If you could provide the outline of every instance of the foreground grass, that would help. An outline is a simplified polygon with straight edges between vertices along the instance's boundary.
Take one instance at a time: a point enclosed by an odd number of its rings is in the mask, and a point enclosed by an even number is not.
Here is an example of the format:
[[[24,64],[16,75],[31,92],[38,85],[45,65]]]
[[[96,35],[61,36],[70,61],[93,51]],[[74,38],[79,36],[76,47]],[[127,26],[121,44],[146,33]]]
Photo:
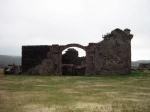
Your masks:
[[[78,77],[64,76],[43,76],[13,75],[9,75],[5,76],[0,74],[0,112],[150,112],[150,74],[149,70],[144,72],[135,72],[131,75],[121,76],[111,76],[89,77],[84,77],[76,76]]]

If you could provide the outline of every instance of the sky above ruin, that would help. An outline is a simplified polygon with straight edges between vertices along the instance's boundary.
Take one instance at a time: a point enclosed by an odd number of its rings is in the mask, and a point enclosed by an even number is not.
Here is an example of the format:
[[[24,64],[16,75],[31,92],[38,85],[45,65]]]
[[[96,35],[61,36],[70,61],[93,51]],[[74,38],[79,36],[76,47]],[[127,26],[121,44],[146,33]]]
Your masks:
[[[117,28],[123,29],[127,28],[131,29],[131,32],[134,36],[131,43],[132,45],[132,57],[131,57],[133,61],[138,60],[150,60],[150,0],[0,0],[0,54],[5,55],[14,55],[21,56],[21,45],[45,45],[58,44],[63,45],[72,43],[76,43],[87,46],[91,42],[98,42],[102,40],[102,35],[108,33]],[[80,50],[80,55],[85,55],[84,51]]]

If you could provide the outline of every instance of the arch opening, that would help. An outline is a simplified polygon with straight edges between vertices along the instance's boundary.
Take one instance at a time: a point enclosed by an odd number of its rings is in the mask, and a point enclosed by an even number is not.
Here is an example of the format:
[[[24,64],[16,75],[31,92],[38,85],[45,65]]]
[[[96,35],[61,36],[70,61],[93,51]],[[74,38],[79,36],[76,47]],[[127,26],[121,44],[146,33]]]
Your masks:
[[[82,48],[78,47],[66,47],[61,53],[61,71],[62,75],[69,75],[74,76],[72,75],[78,76],[76,75],[81,76],[82,76],[86,74],[86,50]]]
[[[69,47],[65,49],[62,51],[62,54],[66,54],[64,53],[69,49],[74,49],[78,51],[78,57],[86,57],[86,51],[80,48],[76,47]]]

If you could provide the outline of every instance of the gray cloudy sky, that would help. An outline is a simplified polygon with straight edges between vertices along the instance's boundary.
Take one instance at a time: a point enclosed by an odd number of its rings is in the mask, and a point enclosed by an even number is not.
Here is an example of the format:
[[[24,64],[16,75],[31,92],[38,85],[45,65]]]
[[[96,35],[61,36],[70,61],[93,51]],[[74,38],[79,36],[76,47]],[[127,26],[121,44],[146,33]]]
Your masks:
[[[124,29],[127,28],[131,29],[131,33],[135,36],[132,40],[132,60],[150,60],[150,4],[150,0],[0,0],[0,54],[11,55],[21,55],[21,45],[42,45],[61,44],[78,43],[86,46],[90,42],[97,42],[102,40],[102,35],[112,31],[116,28]]]

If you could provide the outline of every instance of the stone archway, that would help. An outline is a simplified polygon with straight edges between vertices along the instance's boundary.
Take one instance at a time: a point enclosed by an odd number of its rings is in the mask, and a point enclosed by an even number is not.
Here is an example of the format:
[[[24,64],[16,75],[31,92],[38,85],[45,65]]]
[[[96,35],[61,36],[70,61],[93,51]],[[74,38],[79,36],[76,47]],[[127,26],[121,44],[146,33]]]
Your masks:
[[[61,52],[66,49],[70,47],[75,47],[80,48],[84,50],[86,53],[86,46],[83,46],[79,44],[74,44],[76,43],[72,44],[69,44],[60,46],[60,50]]]
[[[59,54],[60,52],[59,57],[59,61],[60,59],[59,64],[59,73],[62,74],[62,56],[61,56],[63,51],[68,48],[72,47],[76,47],[81,49],[85,51],[85,54],[87,54],[86,51],[87,46],[85,46],[78,44],[72,43],[74,44],[61,45],[59,47],[59,51],[60,49]],[[86,68],[85,67],[85,69],[86,69]]]

